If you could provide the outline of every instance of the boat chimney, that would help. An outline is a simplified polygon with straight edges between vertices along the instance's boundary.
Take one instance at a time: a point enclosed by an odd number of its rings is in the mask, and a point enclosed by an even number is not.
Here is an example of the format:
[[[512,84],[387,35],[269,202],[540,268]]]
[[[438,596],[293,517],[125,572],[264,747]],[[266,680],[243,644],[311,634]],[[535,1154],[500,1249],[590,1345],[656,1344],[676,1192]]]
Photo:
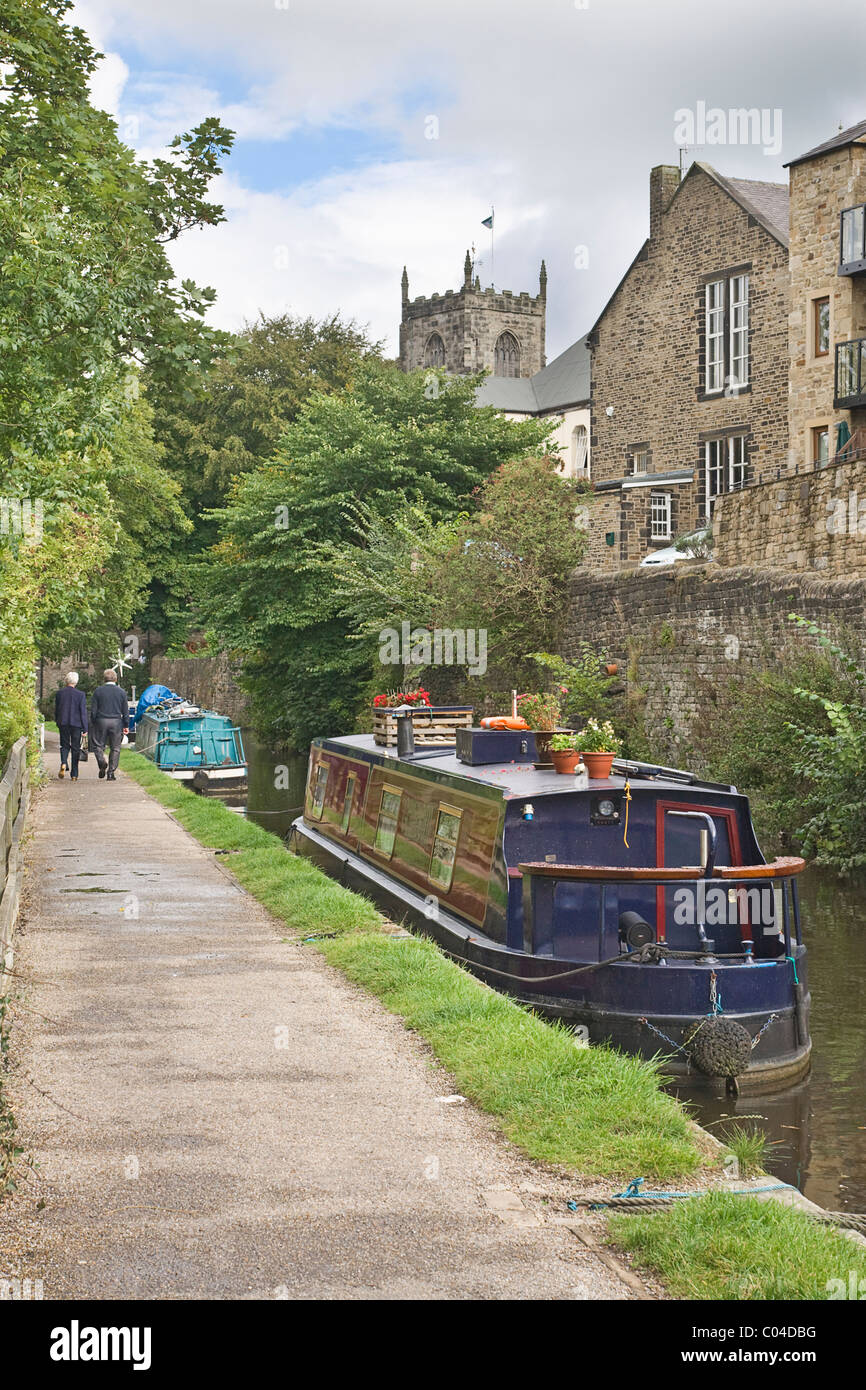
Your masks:
[[[415,753],[414,726],[412,717],[413,711],[412,705],[405,704],[395,708],[391,712],[397,724],[397,758],[412,758]]]

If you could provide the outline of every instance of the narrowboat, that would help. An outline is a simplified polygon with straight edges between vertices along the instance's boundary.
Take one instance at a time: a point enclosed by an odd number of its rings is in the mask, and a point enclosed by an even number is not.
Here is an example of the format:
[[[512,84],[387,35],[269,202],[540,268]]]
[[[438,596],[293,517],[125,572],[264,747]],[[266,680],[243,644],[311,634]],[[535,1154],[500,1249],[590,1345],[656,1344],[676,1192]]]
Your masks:
[[[316,739],[311,746],[304,809],[292,825],[291,846],[427,935],[473,974],[547,1017],[566,1021],[589,1043],[606,1043],[646,1058],[665,1055],[664,1072],[728,1090],[772,1091],[793,1083],[810,1068],[809,988],[797,890],[802,858],[765,859],[756,840],[747,798],[733,786],[702,780],[691,772],[618,759],[606,779],[558,774],[535,766],[532,735],[473,729],[458,731],[456,749],[414,751],[410,719],[401,719],[398,749],[378,748],[370,735]]]
[[[145,690],[138,705],[135,729],[135,750],[151,760],[163,771],[201,792],[216,795],[234,793],[247,787],[247,767],[241,731],[227,717],[192,704],[171,692],[157,701],[146,702],[149,692]]]

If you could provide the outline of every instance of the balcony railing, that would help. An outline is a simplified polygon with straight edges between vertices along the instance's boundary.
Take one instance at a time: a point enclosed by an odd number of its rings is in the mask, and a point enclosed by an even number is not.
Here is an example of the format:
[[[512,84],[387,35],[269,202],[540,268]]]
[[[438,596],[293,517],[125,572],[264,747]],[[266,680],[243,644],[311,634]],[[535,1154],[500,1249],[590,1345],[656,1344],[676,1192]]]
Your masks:
[[[854,275],[866,273],[866,205],[858,205],[842,211],[840,218],[840,254],[839,275]]]
[[[841,409],[866,405],[866,339],[862,338],[843,343],[837,343],[835,351],[835,371],[834,408]]]
[[[831,461],[835,464],[842,464],[866,459],[866,429],[857,429],[837,452]]]

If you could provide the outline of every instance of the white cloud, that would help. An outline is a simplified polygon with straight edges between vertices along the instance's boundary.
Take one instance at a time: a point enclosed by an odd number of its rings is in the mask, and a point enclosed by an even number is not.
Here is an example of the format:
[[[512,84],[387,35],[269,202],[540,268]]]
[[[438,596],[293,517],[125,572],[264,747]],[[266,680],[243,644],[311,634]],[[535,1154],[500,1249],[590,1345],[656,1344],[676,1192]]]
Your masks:
[[[94,6],[77,0],[68,18],[68,22],[84,29],[96,49],[104,54],[91,76],[90,83],[91,100],[96,107],[114,116],[118,113],[124,89],[129,73],[129,67],[118,53],[107,51],[105,36],[105,24],[100,12],[99,0]]]
[[[851,8],[850,0],[728,0],[720,10],[683,0],[589,0],[585,10],[566,0],[455,0],[408,4],[403,0],[290,0],[286,9],[266,0],[83,0],[98,44],[119,49],[132,67],[120,111],[138,120],[137,150],[150,153],[169,136],[215,113],[244,139],[267,140],[291,169],[293,133],[336,125],[387,134],[397,149],[390,182],[382,165],[280,196],[246,191],[232,202],[229,224],[185,238],[175,252],[195,278],[216,284],[224,322],[260,307],[353,311],[393,337],[400,312],[395,290],[404,260],[409,263],[412,293],[459,286],[463,251],[474,235],[486,255],[488,242],[479,222],[493,201],[497,210],[496,280],[513,289],[533,289],[539,258],[548,260],[548,354],[559,351],[589,326],[647,234],[649,167],[676,159],[674,113],[703,99],[708,105],[782,108],[785,148],[777,161],[748,146],[691,150],[733,176],[784,180],[782,162],[866,115],[857,65],[838,62],[838,32],[844,27],[852,53],[866,37],[866,7]],[[275,274],[270,247],[290,243],[292,271]],[[439,140],[425,141],[424,116],[439,117]],[[589,269],[575,268],[576,246],[589,249]],[[401,178],[403,199],[392,195]]]
[[[220,296],[212,321],[233,329],[262,310],[320,316],[336,310],[370,326],[372,337],[387,339],[387,351],[397,353],[396,332],[400,310],[400,277],[411,233],[410,296],[457,287],[461,281],[468,229],[478,225],[477,171],[457,165],[403,161],[332,176],[288,193],[256,193],[227,174],[215,191],[226,208],[228,223],[187,235],[169,248],[177,274],[219,287]],[[543,219],[542,207],[527,209],[507,223],[503,231],[519,240],[525,228]]]

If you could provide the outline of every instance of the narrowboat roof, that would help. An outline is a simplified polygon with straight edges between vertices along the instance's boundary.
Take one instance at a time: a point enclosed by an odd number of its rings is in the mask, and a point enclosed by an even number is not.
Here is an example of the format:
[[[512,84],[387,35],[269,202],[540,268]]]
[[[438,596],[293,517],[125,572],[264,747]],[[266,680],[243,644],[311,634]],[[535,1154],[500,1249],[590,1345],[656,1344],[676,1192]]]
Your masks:
[[[552,770],[537,770],[532,763],[498,763],[471,765],[461,762],[452,750],[418,748],[411,758],[399,758],[395,749],[376,744],[372,735],[352,735],[314,740],[315,744],[350,754],[361,754],[397,769],[408,770],[417,767],[501,789],[505,800],[585,789],[622,789],[627,776],[633,791],[645,787],[657,790],[665,788],[681,790],[691,787],[727,794],[736,794],[735,786],[703,780],[688,771],[617,759],[615,774],[606,779],[588,779],[585,774],[572,777],[558,774]]]

